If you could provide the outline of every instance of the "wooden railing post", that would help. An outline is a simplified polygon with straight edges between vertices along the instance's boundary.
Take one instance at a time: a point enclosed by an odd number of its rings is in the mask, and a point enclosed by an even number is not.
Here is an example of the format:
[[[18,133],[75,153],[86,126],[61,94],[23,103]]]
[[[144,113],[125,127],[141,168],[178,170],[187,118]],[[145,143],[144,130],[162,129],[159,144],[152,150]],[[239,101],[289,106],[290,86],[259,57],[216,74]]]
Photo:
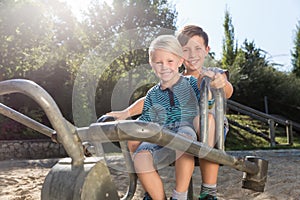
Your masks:
[[[293,133],[292,122],[288,120],[286,122],[286,130],[287,138],[287,142],[289,145],[293,145]]]
[[[274,121],[273,119],[269,119],[268,121],[269,125],[269,129],[270,145],[271,147],[275,147],[276,146],[275,137],[275,132]]]

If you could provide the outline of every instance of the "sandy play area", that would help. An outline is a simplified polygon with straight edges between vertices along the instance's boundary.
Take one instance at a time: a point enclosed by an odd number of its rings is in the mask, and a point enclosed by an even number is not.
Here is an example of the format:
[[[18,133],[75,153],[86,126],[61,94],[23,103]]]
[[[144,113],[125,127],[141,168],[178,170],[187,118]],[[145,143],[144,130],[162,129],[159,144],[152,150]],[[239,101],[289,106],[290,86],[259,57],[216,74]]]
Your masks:
[[[300,199],[300,150],[276,150],[272,151],[255,151],[233,152],[227,152],[233,155],[254,155],[259,156],[269,161],[269,166],[267,182],[264,193],[255,192],[241,188],[242,172],[236,170],[225,166],[220,167],[218,186],[218,196],[220,200],[228,200],[232,199],[239,200],[280,200],[285,199],[292,200],[296,200]],[[41,189],[45,178],[47,174],[58,159],[45,159],[41,160],[20,160],[0,161],[0,200],[37,200],[41,199]],[[124,166],[124,162],[122,156],[110,156],[108,159],[111,172],[113,179],[118,189],[120,196],[124,195],[127,185],[127,174],[123,173],[117,166]],[[169,195],[174,185],[174,172],[172,166],[160,171],[165,183],[166,194]],[[194,192],[198,194],[201,181],[198,168],[195,168],[193,179],[194,179]],[[142,199],[143,190],[139,183],[137,189],[134,199]]]

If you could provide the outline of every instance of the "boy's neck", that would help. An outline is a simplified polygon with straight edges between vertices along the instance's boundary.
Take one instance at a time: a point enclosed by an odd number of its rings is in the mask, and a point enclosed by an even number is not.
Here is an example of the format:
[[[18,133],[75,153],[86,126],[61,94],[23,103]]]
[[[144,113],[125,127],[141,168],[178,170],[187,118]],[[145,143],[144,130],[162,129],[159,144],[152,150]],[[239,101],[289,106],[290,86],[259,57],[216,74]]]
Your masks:
[[[177,77],[176,75],[174,78],[167,82],[160,81],[160,87],[163,91],[164,90],[168,88],[171,88],[179,81],[180,77],[179,73]]]

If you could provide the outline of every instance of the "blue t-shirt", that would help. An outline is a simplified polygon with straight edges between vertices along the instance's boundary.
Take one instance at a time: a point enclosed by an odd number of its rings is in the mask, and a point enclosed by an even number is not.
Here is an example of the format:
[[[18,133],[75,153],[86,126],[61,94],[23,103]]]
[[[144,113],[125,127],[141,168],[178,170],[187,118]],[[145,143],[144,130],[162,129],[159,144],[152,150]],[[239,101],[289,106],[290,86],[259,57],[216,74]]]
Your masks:
[[[177,83],[172,86],[173,87],[162,90],[159,83],[152,87],[148,92],[145,100],[142,114],[139,118],[139,120],[153,122],[157,123],[165,127],[171,127],[185,125],[191,126],[193,129],[193,120],[198,113],[198,104],[200,97],[200,92],[198,88],[197,79],[191,76],[181,76]]]

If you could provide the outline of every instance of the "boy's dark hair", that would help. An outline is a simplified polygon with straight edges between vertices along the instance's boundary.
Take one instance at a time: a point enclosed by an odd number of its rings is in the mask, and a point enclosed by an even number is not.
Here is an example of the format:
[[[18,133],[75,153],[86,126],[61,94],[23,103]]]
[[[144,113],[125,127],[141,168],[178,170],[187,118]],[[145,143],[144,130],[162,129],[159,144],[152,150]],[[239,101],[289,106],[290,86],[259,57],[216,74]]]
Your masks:
[[[180,42],[181,46],[185,46],[188,42],[191,37],[196,36],[202,37],[204,39],[204,43],[207,48],[208,44],[208,36],[206,32],[204,32],[202,28],[198,26],[192,25],[187,25],[181,30],[180,30],[178,35],[177,36],[178,41]]]

